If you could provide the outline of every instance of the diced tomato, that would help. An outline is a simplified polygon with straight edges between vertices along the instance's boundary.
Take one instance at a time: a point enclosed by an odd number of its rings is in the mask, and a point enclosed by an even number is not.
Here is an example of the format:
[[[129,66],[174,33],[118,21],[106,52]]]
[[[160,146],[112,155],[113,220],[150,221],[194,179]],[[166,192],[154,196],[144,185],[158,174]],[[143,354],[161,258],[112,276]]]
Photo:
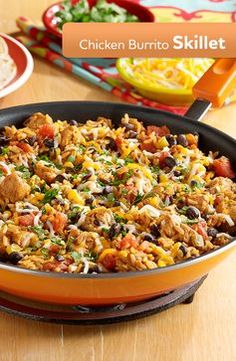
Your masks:
[[[67,224],[67,217],[64,213],[60,212],[57,212],[52,221],[53,228],[56,233],[62,233]]]
[[[214,203],[215,207],[216,206],[222,203],[224,196],[220,195],[216,196]]]
[[[160,154],[159,163],[161,168],[164,164],[165,159],[169,156],[170,156],[170,153],[168,152],[163,152]]]
[[[208,237],[206,229],[206,223],[204,222],[200,222],[197,224],[193,225],[193,227],[196,231],[198,233],[204,238],[202,239],[207,239]]]
[[[26,153],[32,152],[32,148],[28,143],[22,142],[17,142],[17,147],[24,151]]]
[[[48,262],[43,265],[43,270],[48,271],[52,271],[56,268],[57,264],[52,262]]]
[[[121,241],[119,244],[119,248],[122,249],[132,248],[131,247],[137,248],[137,244],[136,239],[134,235],[128,233]]]
[[[146,150],[146,151],[151,153],[155,153],[157,149],[155,145],[154,145],[152,141],[148,140],[149,141],[145,141],[140,145],[140,149],[142,150]]]
[[[34,223],[34,217],[36,217],[32,214],[26,214],[28,215],[20,216],[19,219],[19,224],[22,226],[32,226]]]
[[[236,175],[233,169],[229,159],[223,156],[219,158],[214,160],[213,165],[214,170],[217,176],[227,177],[230,178],[234,178]]]
[[[106,269],[110,271],[114,270],[115,266],[116,266],[116,262],[115,257],[113,254],[106,254],[103,259],[102,262],[102,263]]]
[[[48,124],[45,124],[43,125],[39,128],[38,133],[42,138],[48,138],[53,139],[55,135],[54,127],[53,126]]]
[[[168,127],[166,126],[161,126],[161,127],[150,125],[152,126],[147,126],[147,134],[149,135],[153,132],[158,136],[160,137],[170,134],[170,131]]]
[[[115,142],[118,148],[120,148],[122,144],[123,140],[121,137],[117,137],[115,140]]]
[[[55,244],[54,244],[50,246],[49,251],[51,255],[53,255],[57,254],[60,249],[60,246]]]

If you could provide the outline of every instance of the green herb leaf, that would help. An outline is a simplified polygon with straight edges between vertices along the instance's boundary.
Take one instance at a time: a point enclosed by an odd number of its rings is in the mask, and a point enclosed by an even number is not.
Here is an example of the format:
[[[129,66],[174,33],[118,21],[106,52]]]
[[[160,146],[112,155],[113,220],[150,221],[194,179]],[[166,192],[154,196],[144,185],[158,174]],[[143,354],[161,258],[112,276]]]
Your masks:
[[[4,155],[10,154],[9,153],[10,151],[8,147],[4,146],[1,150],[1,154]]]
[[[74,251],[72,251],[71,254],[71,256],[77,264],[80,263],[82,256],[82,254],[78,252]]]
[[[54,199],[55,199],[59,192],[59,190],[55,188],[54,188],[47,190],[45,193],[44,197],[42,201],[44,204],[49,203]]]

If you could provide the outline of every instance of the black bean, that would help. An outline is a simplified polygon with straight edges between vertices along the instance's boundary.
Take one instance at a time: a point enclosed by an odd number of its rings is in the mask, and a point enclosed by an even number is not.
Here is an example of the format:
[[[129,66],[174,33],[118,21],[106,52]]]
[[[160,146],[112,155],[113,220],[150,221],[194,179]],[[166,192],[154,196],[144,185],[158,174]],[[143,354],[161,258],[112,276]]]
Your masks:
[[[78,222],[79,219],[81,215],[80,213],[77,213],[72,216],[70,218],[71,223],[73,223],[73,224]]]
[[[217,236],[218,232],[218,230],[216,228],[212,227],[211,227],[207,229],[207,233],[209,237],[215,238]]]
[[[172,169],[176,164],[176,160],[172,157],[171,156],[167,156],[164,161],[164,166],[168,167]]]
[[[104,195],[108,195],[108,194],[112,193],[113,189],[113,187],[108,185],[104,187],[106,188],[103,189],[103,193]]]
[[[0,137],[0,145],[3,146],[7,145],[9,142],[9,140],[6,136],[2,135]]]
[[[176,145],[177,143],[176,138],[172,135],[166,135],[166,138],[170,146]]]
[[[188,142],[185,135],[181,134],[180,133],[177,137],[177,140],[178,144],[183,145],[181,146],[186,147],[188,146]]]
[[[134,129],[134,125],[130,123],[126,123],[125,126],[125,128],[129,130],[133,130]]]
[[[178,170],[175,170],[174,172],[174,176],[178,177],[182,175],[182,172]]]
[[[91,205],[93,202],[94,198],[91,197],[85,200],[85,205]]]
[[[72,119],[73,120],[68,120],[68,124],[74,126],[78,126],[78,122],[76,120]]]
[[[89,172],[83,176],[82,181],[88,180],[92,175],[92,172]]]
[[[158,225],[154,224],[150,227],[151,234],[155,237],[159,237],[160,235],[160,233]]]
[[[144,240],[152,243],[156,243],[156,239],[150,234],[146,234],[144,237]]]
[[[100,273],[100,270],[97,264],[92,264],[94,265],[90,265],[90,267],[88,271],[89,274],[94,273],[92,272]]]
[[[120,202],[119,201],[115,201],[113,204],[114,207],[120,206]]]
[[[186,216],[190,219],[192,220],[200,217],[200,211],[195,207],[192,206],[188,207],[188,208],[186,212]]]
[[[8,258],[9,262],[10,262],[15,265],[18,264],[19,261],[23,258],[22,254],[21,254],[18,252],[14,252],[10,253],[10,254]]]
[[[44,141],[44,145],[49,148],[54,148],[54,146],[55,144],[53,139],[49,139],[47,137]]]
[[[96,219],[94,221],[94,225],[99,226],[100,226],[100,221]]]
[[[31,146],[33,146],[36,141],[36,136],[30,136],[32,137],[28,138],[28,144]]]
[[[182,244],[179,248],[183,254],[183,256],[186,256],[187,254],[187,250],[185,246],[183,245]]]
[[[190,184],[193,188],[194,187],[199,183],[197,181],[193,180],[191,180]]]
[[[110,228],[110,229],[108,233],[109,238],[111,239],[116,235],[120,233],[122,227],[121,226],[119,223],[114,223]]]
[[[0,253],[0,262],[7,262],[8,260],[8,254],[6,253]]]
[[[109,142],[107,146],[108,148],[114,151],[117,151],[118,149],[117,145],[114,139],[109,137],[108,140],[109,138]]]
[[[56,176],[54,180],[56,182],[64,182],[62,181],[66,178],[61,174],[60,174]]]
[[[58,254],[58,255],[55,256],[55,259],[60,262],[64,261],[65,259],[63,256]]]
[[[128,136],[130,138],[136,138],[138,134],[137,132],[133,131],[129,131]]]

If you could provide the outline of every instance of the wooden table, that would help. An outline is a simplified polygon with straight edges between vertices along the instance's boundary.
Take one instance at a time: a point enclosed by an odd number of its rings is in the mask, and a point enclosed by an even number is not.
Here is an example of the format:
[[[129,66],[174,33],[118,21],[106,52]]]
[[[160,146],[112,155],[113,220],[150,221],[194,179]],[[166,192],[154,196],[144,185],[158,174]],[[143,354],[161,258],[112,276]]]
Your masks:
[[[236,283],[235,279],[236,271],[235,253],[211,273],[203,285],[197,293],[193,303],[189,305],[180,305],[161,314],[132,322],[114,325],[94,327],[62,326],[33,322],[0,313],[0,361],[138,361],[231,361],[236,360],[236,344],[235,340],[236,328]],[[46,63],[39,59],[35,59],[35,68],[32,77],[22,88],[0,101],[0,108],[26,103],[57,100],[92,100],[117,101],[115,97]],[[13,19],[22,14],[38,20],[44,8],[55,1],[33,1],[25,0],[8,2],[0,0],[0,30],[10,33],[17,30]],[[232,105],[223,109],[212,112],[205,118],[206,122],[236,137],[235,121],[236,117],[236,105]]]

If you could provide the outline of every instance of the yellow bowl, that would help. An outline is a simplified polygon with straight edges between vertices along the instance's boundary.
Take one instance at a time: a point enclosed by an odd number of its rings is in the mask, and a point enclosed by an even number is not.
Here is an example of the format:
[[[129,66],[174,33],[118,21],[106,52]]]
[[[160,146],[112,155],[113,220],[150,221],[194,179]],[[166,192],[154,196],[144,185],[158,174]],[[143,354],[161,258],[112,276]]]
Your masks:
[[[180,106],[187,105],[193,102],[193,99],[191,90],[183,89],[172,89],[166,88],[162,86],[150,84],[148,81],[142,83],[134,78],[127,70],[133,59],[129,58],[119,58],[116,63],[116,68],[123,80],[130,84],[142,95],[147,98],[167,105]]]

